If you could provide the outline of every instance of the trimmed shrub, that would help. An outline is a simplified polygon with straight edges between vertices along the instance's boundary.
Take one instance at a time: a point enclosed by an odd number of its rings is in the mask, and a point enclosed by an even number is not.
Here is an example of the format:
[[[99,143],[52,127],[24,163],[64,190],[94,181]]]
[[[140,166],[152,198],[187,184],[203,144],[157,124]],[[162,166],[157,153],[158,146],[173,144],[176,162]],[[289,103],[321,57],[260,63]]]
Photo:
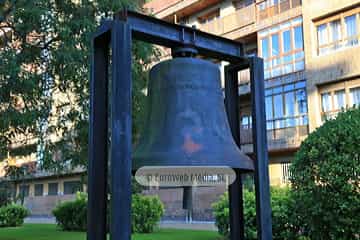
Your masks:
[[[299,223],[304,230],[304,234],[313,239],[339,240],[360,239],[360,153],[360,108],[356,108],[339,114],[336,119],[326,121],[323,125],[310,134],[302,144],[296,155],[291,167],[291,173],[292,191],[296,200],[296,205],[294,205],[294,210],[301,220]]]
[[[229,238],[230,236],[230,223],[229,218],[230,214],[229,209],[229,203],[228,192],[225,192],[220,198],[218,201],[213,204],[212,205],[213,211],[215,218],[215,225],[217,226],[219,234],[223,235],[224,237]]]
[[[62,230],[69,231],[86,231],[87,225],[87,200],[86,196],[82,193],[77,193],[77,198],[73,201],[67,201],[59,204],[52,212],[56,219],[57,224]]]
[[[291,208],[293,204],[289,189],[287,188],[277,188],[273,187],[271,191],[272,219],[273,229],[273,239],[276,240],[298,239],[297,232],[298,232],[292,222],[293,216]],[[248,240],[257,240],[256,211],[255,193],[248,190],[244,190],[244,203],[245,237]],[[222,195],[219,201],[213,204],[214,213],[216,222],[215,222],[220,234],[228,239],[230,235],[229,206],[228,194],[226,193]]]
[[[24,207],[20,205],[13,204],[9,204],[0,208],[0,227],[13,227],[20,226],[24,223],[24,218],[28,216],[29,215],[29,211]]]
[[[139,233],[149,233],[153,231],[160,219],[163,214],[164,210],[163,204],[157,196],[145,196],[138,194],[132,194],[132,232]],[[78,193],[76,200],[64,202],[59,204],[53,211],[53,215],[55,216],[58,225],[62,230],[69,231],[86,231],[87,227],[87,195],[83,193]],[[109,210],[108,213],[108,221],[109,219]]]
[[[138,194],[132,194],[132,232],[137,233],[152,233],[160,220],[164,212],[164,207],[159,197],[155,196],[145,196]]]

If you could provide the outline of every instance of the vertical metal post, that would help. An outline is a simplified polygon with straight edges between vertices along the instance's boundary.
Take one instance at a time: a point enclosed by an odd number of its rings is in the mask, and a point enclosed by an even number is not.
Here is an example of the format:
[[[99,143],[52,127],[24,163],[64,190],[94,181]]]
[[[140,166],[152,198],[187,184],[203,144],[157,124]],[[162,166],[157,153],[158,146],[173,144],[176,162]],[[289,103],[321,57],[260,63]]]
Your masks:
[[[87,240],[106,240],[106,219],[107,197],[107,154],[108,140],[107,136],[108,128],[108,93],[107,89],[108,85],[108,56],[109,52],[108,45],[109,39],[105,34],[93,39],[92,46],[91,80],[90,81],[90,115],[89,138],[89,153],[88,176],[88,215]]]
[[[227,112],[228,120],[233,137],[235,141],[240,149],[240,133],[239,120],[238,97],[238,84],[237,71],[230,66],[226,66],[225,69],[225,104]],[[238,169],[235,169],[236,173],[236,181],[229,186],[229,194],[230,216],[230,240],[239,240],[244,239],[244,220],[243,197],[242,180],[240,172]]]
[[[129,25],[125,22],[114,19],[111,32],[112,64],[111,95],[111,178],[111,210],[110,231],[112,240],[131,240],[131,152],[132,148],[131,141],[132,132],[131,121],[131,84],[131,31]]]
[[[272,231],[271,210],[270,197],[269,180],[268,165],[269,161],[268,158],[267,137],[266,126],[265,105],[264,82],[264,74],[263,59],[256,57],[252,57],[249,59],[250,63],[250,77],[251,91],[252,113],[253,144],[255,159],[255,179],[257,224],[258,238],[260,240],[272,240]]]

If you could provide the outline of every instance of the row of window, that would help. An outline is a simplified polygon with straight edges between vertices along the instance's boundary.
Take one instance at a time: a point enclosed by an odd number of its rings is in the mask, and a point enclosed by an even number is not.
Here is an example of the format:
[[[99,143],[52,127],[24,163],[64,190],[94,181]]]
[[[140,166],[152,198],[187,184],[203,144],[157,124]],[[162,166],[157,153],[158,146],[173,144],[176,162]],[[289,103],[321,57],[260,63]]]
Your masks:
[[[308,124],[307,108],[306,81],[293,82],[295,83],[281,85],[276,87],[268,88],[265,91],[265,102],[266,112],[267,126],[267,130],[292,127]],[[252,120],[250,115],[242,115],[241,118],[241,129],[251,129]]]
[[[64,190],[63,194],[67,195],[68,194],[74,194],[79,191],[82,191],[82,185],[80,181],[65,181],[63,184]],[[59,195],[59,185],[56,181],[52,183],[48,183],[48,191],[47,195],[48,195],[52,196]],[[28,197],[30,193],[30,185],[26,184],[22,185],[20,185],[19,190],[19,195],[23,197]],[[44,196],[44,184],[35,184],[34,187],[34,196]]]
[[[266,95],[265,100],[266,113],[267,125],[267,129],[274,129],[292,127],[308,124],[307,109],[307,105],[306,84],[304,80],[300,82],[294,83],[272,88],[266,90],[265,95]]]
[[[343,48],[354,46],[359,44],[360,21],[360,17],[358,13],[354,13],[354,9],[349,12],[346,12],[336,16],[332,17],[327,22],[327,20],[316,23],[317,27],[317,33],[318,55],[322,55]],[[360,9],[356,9],[355,11],[360,11]]]
[[[332,113],[336,114],[336,113],[342,109],[345,109],[349,107],[352,107],[356,105],[360,105],[360,87],[353,87],[355,88],[350,88],[348,92],[344,89],[340,89],[338,90],[325,92],[321,94],[321,105],[322,113],[323,117],[332,117]]]
[[[264,75],[265,79],[275,77],[293,72],[304,70],[304,54],[303,37],[302,18],[300,17],[263,31],[259,32],[259,39],[260,50],[259,54],[264,60]]]
[[[261,20],[268,18],[287,11],[293,8],[297,7],[301,5],[301,0],[267,0],[258,4],[257,7],[258,19]]]
[[[265,94],[266,117],[267,121],[267,130],[291,127],[308,124],[307,107],[307,99],[305,85],[305,81],[300,81],[298,82],[266,89]],[[334,117],[340,110],[355,106],[360,106],[360,87],[354,87],[347,89],[339,89],[331,91],[328,91],[321,93],[321,108],[323,119]],[[241,129],[250,129],[252,126],[252,120],[251,115],[245,114],[241,116]]]
[[[265,10],[267,8],[273,7],[286,2],[292,3],[292,6],[295,7],[301,5],[301,1],[299,0],[295,0],[291,1],[287,0],[266,0],[259,4],[259,10]]]

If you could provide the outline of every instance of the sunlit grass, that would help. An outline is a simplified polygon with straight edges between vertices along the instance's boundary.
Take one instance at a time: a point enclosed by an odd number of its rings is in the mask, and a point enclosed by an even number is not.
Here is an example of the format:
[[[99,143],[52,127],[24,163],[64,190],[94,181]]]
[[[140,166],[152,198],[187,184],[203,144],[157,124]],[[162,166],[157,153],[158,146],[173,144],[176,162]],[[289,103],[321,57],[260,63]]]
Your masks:
[[[24,224],[23,226],[14,228],[0,228],[0,240],[86,240],[86,234],[82,232],[66,232],[62,231],[52,224]],[[216,240],[220,239],[219,235],[213,231],[191,230],[167,229],[160,229],[153,233],[149,234],[135,234],[132,236],[132,240],[184,240],[182,239],[191,240]]]

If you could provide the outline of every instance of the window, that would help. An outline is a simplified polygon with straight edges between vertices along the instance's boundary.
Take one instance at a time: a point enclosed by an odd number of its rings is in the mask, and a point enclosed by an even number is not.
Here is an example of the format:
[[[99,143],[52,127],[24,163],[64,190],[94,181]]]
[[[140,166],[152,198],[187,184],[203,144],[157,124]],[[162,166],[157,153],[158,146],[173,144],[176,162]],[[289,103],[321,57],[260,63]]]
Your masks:
[[[43,196],[43,184],[35,184],[35,190],[34,195],[37,196]]]
[[[274,110],[274,116],[275,118],[279,118],[283,117],[284,113],[283,109],[282,105],[283,107],[283,97],[280,93],[279,95],[275,95],[273,96],[274,104],[275,106],[279,106],[280,107],[275,107]]]
[[[279,38],[278,34],[275,34],[271,36],[272,48],[271,47],[272,56],[274,57],[278,56],[280,52],[279,49]]]
[[[359,13],[353,13],[355,12],[359,12],[360,8],[356,8],[358,9],[353,9],[348,12],[344,12],[340,14],[334,16],[330,16],[328,19],[322,20],[315,24],[317,28],[317,33],[318,55],[322,55],[342,48],[358,45],[359,41],[358,25]]]
[[[359,105],[360,105],[360,87],[356,87],[358,88],[351,88],[350,91],[350,106]]]
[[[294,28],[294,37],[295,45],[295,49],[303,49],[303,34],[302,27],[301,25]]]
[[[348,46],[352,46],[357,44],[358,42],[357,35],[357,30],[356,15],[350,15],[352,16],[345,17],[346,33],[345,31],[346,37],[346,45]]]
[[[345,110],[350,107],[352,107],[355,105],[360,105],[360,80],[351,80],[350,81],[346,81],[333,85],[333,84],[322,87],[322,90],[320,87],[321,101],[321,114],[323,120],[330,119],[337,116],[338,112]]]
[[[266,2],[261,2],[258,6],[259,10],[262,11],[266,9]]]
[[[289,92],[285,93],[285,116],[287,117],[291,117],[295,115],[295,101],[294,92]],[[286,124],[288,127],[291,127],[295,126],[295,122],[293,118],[288,118]]]
[[[291,127],[308,124],[307,111],[307,103],[305,87],[305,81],[299,81],[299,82],[288,84],[266,89],[265,96],[265,102],[267,125],[267,129],[275,129]]]
[[[282,183],[285,183],[283,184],[289,183],[290,175],[291,177],[290,167],[291,163],[281,163],[282,175]]]
[[[341,24],[340,20],[335,20],[331,22],[330,23],[330,32],[331,42],[333,42],[333,49],[335,50],[339,48],[340,47],[341,33]]]
[[[326,52],[327,50],[326,45],[328,42],[327,26],[328,25],[324,24],[317,27],[318,39],[319,50],[319,54],[322,54]]]
[[[292,20],[259,32],[259,42],[261,51],[260,55],[264,60],[264,77],[267,79],[294,72],[300,71],[304,69],[304,57],[303,42],[302,19],[301,17]]]
[[[330,93],[324,93],[321,95],[322,103],[322,111],[325,112],[330,111],[332,108],[331,101],[331,97]]]
[[[29,185],[20,185],[19,190],[20,191],[19,194],[21,197],[28,197],[29,195]]]
[[[262,56],[264,59],[268,59],[269,57],[269,42],[268,38],[265,38],[261,40],[262,52]]]
[[[307,104],[306,93],[305,89],[301,89],[296,91],[296,101],[297,109],[298,113],[303,114],[303,113],[307,113]]]
[[[278,0],[268,0],[268,6],[270,7],[278,4]]]
[[[74,194],[79,191],[82,191],[82,185],[80,181],[67,181],[69,182],[64,182],[64,194]]]
[[[58,195],[58,183],[49,183],[48,186],[48,195]]]
[[[254,3],[254,0],[237,0],[233,1],[233,4],[236,9],[240,9],[248,6]]]
[[[287,30],[282,33],[283,43],[283,52],[286,53],[290,51],[291,51],[291,31],[289,30]]]
[[[335,91],[334,96],[334,109],[336,110],[340,110],[340,109],[345,107],[345,90],[338,90],[340,91]]]

